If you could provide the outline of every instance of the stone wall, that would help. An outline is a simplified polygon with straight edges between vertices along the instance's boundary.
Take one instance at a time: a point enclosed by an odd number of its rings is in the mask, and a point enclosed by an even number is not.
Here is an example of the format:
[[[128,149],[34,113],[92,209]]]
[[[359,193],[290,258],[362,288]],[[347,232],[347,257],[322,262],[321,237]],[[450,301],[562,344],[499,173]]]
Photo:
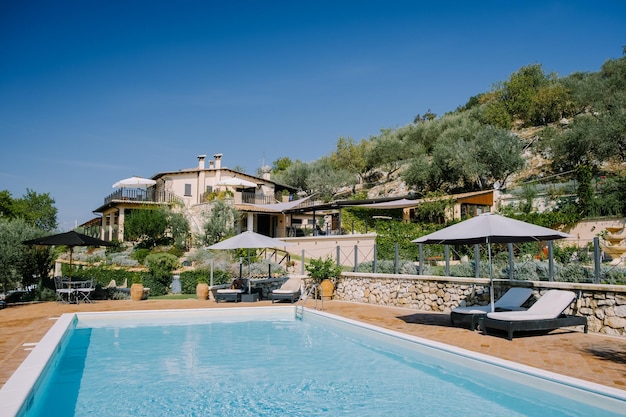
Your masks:
[[[334,299],[346,301],[408,308],[417,310],[449,313],[454,307],[469,305],[485,305],[489,303],[489,280],[482,278],[469,278],[383,274],[375,274],[344,272],[337,281]],[[523,286],[533,288],[535,297],[539,297],[549,289],[571,290],[578,294],[579,300],[566,313],[588,316],[589,331],[626,337],[626,286],[536,281],[495,280],[494,291],[496,300],[512,286]]]

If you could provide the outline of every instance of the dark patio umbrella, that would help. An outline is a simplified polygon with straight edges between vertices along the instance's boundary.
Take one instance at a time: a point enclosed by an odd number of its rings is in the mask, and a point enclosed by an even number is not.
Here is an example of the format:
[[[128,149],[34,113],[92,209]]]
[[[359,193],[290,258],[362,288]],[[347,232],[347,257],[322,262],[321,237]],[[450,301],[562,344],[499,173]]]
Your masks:
[[[493,278],[491,256],[491,243],[510,243],[553,240],[572,237],[565,233],[517,220],[493,213],[485,213],[411,241],[415,243],[456,245],[465,244],[475,244],[486,243],[488,247],[491,309],[493,311],[494,298],[493,287]]]
[[[68,246],[70,251],[70,270],[69,275],[72,276],[72,258],[73,248],[76,246],[114,246],[114,243],[106,241],[86,235],[73,231],[68,232],[27,240],[22,242],[23,244],[30,245],[55,246],[60,245]]]

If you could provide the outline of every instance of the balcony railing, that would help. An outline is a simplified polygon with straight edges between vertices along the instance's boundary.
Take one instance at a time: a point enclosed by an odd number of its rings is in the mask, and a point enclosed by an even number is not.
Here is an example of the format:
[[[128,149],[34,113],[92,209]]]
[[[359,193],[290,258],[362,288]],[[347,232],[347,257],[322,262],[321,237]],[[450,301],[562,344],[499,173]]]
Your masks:
[[[247,204],[270,204],[275,203],[274,195],[269,195],[256,193],[252,192],[242,192],[242,203]]]
[[[176,195],[168,191],[161,191],[157,192],[154,188],[143,189],[131,188],[119,188],[104,199],[105,205],[114,201],[144,202],[157,203],[164,203],[179,202],[180,200]]]

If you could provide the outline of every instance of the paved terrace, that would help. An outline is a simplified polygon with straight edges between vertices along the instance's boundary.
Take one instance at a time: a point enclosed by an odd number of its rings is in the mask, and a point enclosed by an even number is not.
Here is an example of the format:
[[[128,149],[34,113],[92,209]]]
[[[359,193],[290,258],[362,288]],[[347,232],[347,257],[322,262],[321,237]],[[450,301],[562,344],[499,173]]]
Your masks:
[[[333,301],[324,302],[324,311],[412,335],[460,347],[466,349],[616,388],[626,390],[626,339],[597,334],[587,334],[569,329],[559,329],[547,334],[518,337],[509,342],[504,336],[487,336],[461,328],[451,327],[448,314],[424,312],[406,309]],[[223,303],[217,304],[213,301],[185,300],[150,300],[138,301],[97,301],[92,304],[67,305],[54,302],[10,307],[0,311],[0,387],[4,384],[30,352],[24,344],[38,342],[53,324],[53,318],[69,312],[142,310],[158,309],[227,308],[272,305],[269,301],[250,303]],[[313,301],[309,301],[309,306],[313,306]]]

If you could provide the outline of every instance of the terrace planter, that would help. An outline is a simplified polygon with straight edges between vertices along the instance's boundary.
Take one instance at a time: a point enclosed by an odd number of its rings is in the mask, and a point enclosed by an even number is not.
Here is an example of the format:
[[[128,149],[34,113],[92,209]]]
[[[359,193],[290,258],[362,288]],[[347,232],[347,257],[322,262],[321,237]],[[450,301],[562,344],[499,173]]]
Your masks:
[[[322,291],[321,296],[323,300],[330,300],[332,297],[334,290],[334,286],[333,282],[329,279],[325,279],[321,281],[320,285],[319,285]]]
[[[131,285],[130,291],[131,299],[134,301],[139,301],[143,299],[144,295],[144,288],[143,284],[136,283]]]
[[[207,300],[208,298],[209,291],[209,287],[207,283],[198,283],[196,287],[196,294],[198,299],[201,300]]]

